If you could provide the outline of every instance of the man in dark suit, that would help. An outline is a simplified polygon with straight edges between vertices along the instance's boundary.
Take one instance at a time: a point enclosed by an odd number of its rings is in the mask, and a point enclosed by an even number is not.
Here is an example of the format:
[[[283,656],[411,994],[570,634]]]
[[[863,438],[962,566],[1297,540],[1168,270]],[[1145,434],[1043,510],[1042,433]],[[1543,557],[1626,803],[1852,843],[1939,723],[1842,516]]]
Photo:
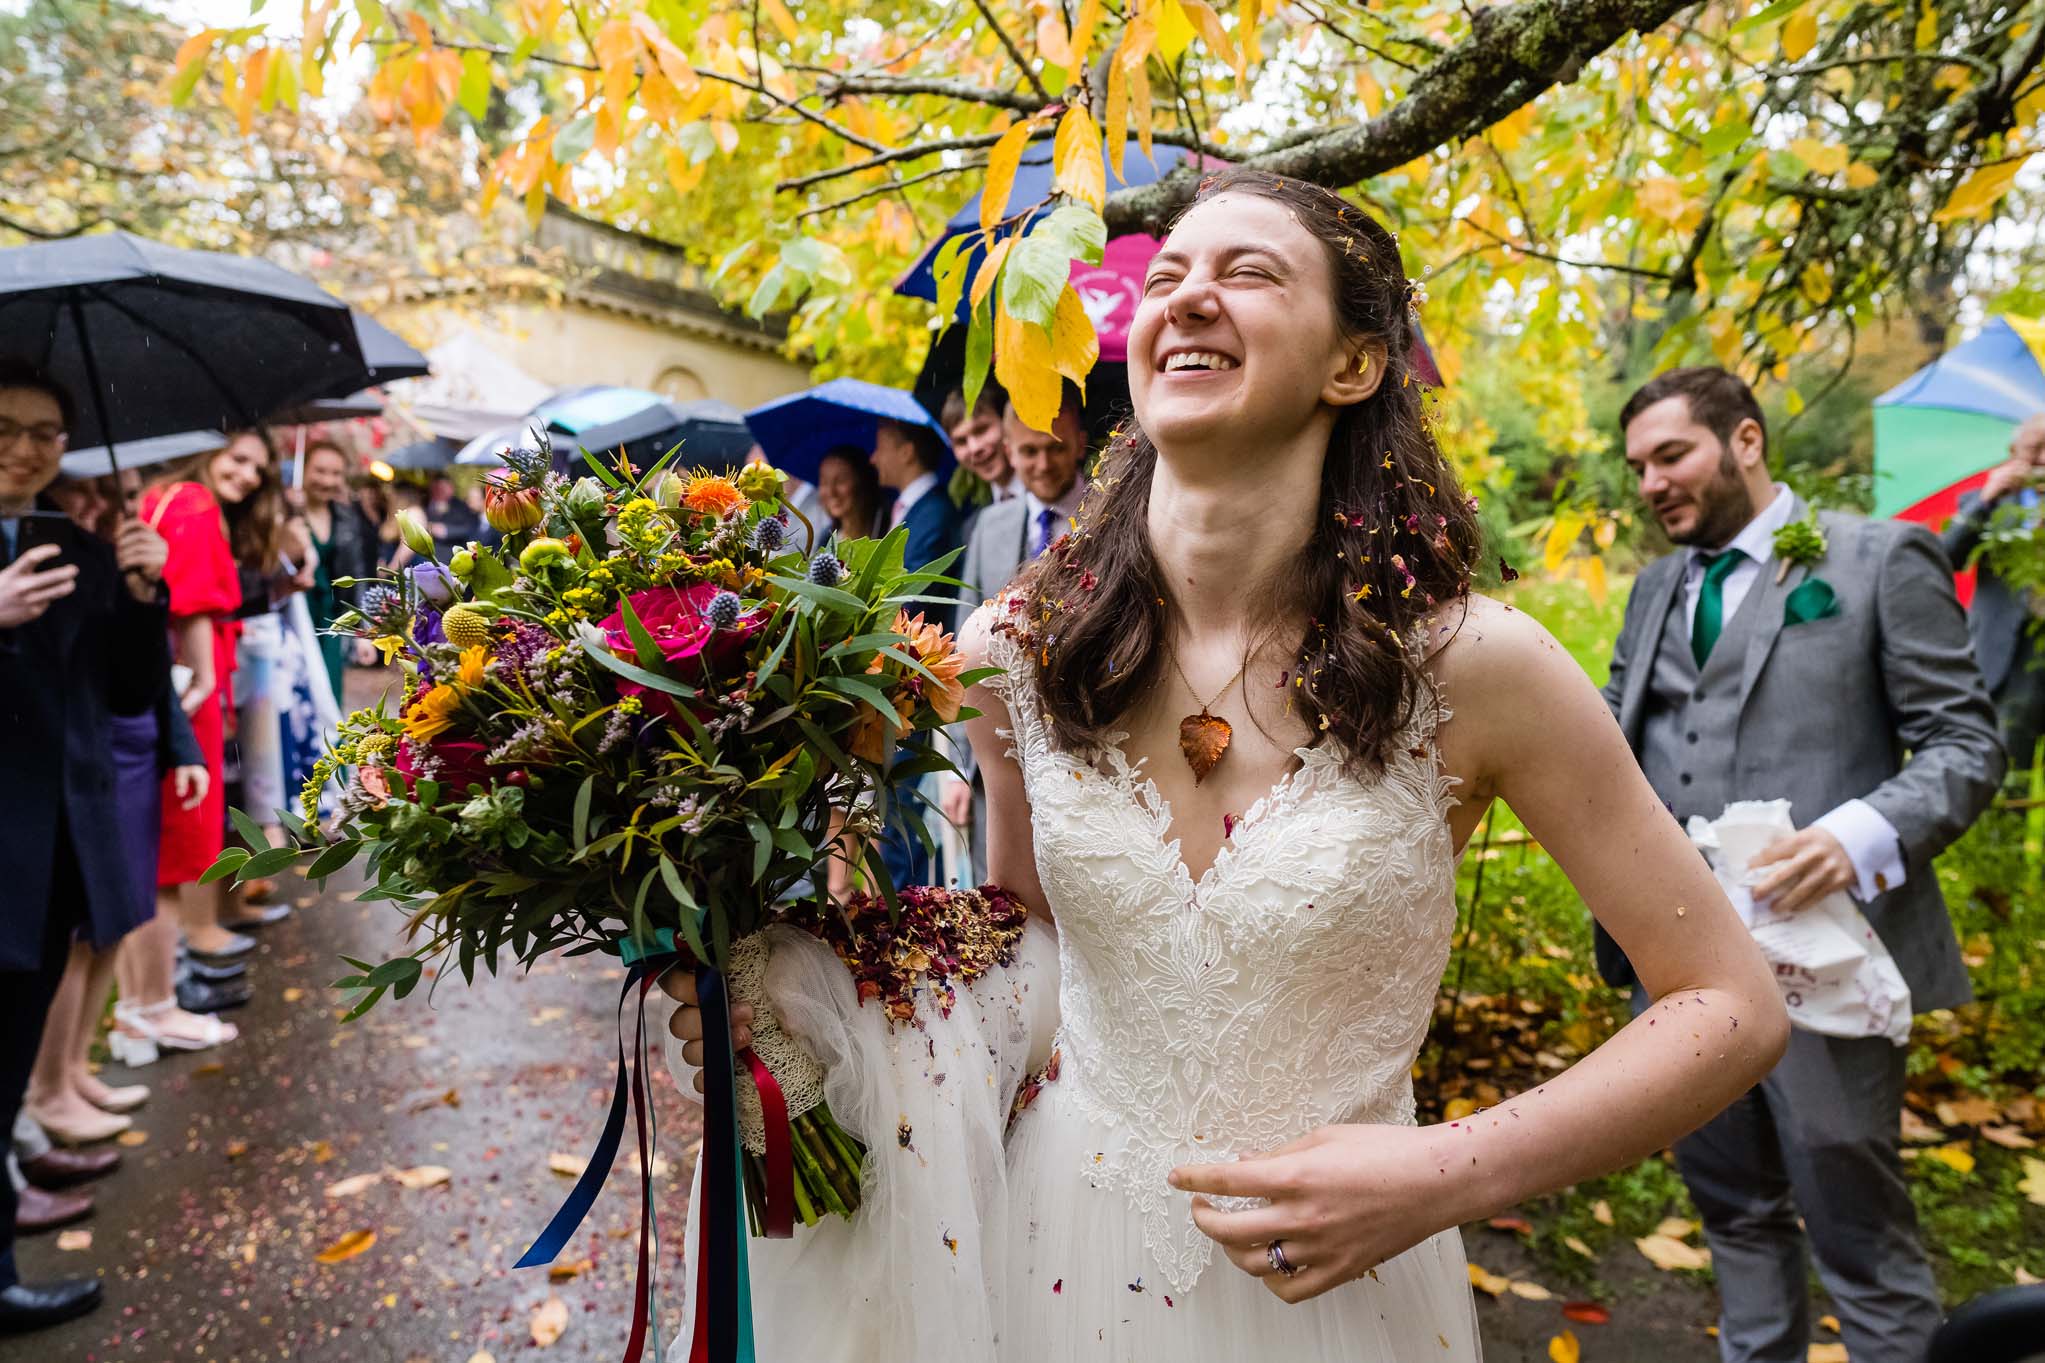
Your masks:
[[[143,713],[154,705],[168,677],[164,543],[152,530],[129,518],[110,548],[36,500],[58,473],[73,409],[66,391],[23,363],[0,359],[0,733],[0,874],[9,888],[0,913],[0,1134],[11,1131],[74,930],[95,907],[127,901],[126,859],[117,853],[110,715]],[[100,1285],[90,1278],[31,1285],[19,1281],[13,1254],[16,1195],[11,1181],[0,1177],[0,1334],[40,1328],[83,1314],[99,1305]]]
[[[1718,817],[1730,801],[1788,799],[1796,830],[1756,856],[1754,897],[1788,913],[1839,890],[1853,894],[1903,974],[1915,1012],[1950,1007],[1969,998],[1969,982],[1930,861],[1966,829],[1993,795],[2004,767],[1992,707],[1972,659],[1946,559],[1922,527],[1821,511],[1815,532],[1781,533],[1807,516],[1802,502],[1767,473],[1764,416],[1746,384],[1725,370],[1700,368],[1663,373],[1629,398],[1620,419],[1638,489],[1677,550],[1642,569],[1627,604],[1605,696],[1652,786],[1679,819]],[[1786,1055],[1763,1082],[1675,1148],[1680,1170],[1703,1219],[1721,1295],[1719,1354],[1728,1363],[1791,1363],[1806,1358],[1810,1322],[1807,1253],[1813,1253],[1854,1363],[1920,1363],[1942,1312],[1897,1152],[1906,1052],[1881,1035],[1838,1037],[1795,1028]],[[1597,964],[1613,985],[1637,984],[1629,962],[1600,930]]]
[[[2027,771],[2036,758],[2038,741],[2045,735],[2045,651],[2034,628],[2041,603],[2029,592],[2013,587],[1984,559],[1980,564],[1969,624],[1975,655],[1998,710],[2013,772]],[[1940,540],[1955,568],[1965,568],[1999,507],[2012,503],[2026,509],[2022,513],[2034,527],[2045,512],[2045,412],[2025,420],[2012,438],[2010,459],[1992,469],[1978,491],[1964,495]]]
[[[941,473],[949,454],[943,437],[934,427],[883,419],[879,424],[871,460],[882,486],[897,493],[881,533],[905,526],[904,564],[910,571],[921,569],[961,547],[963,516],[951,499]],[[931,852],[905,821],[926,819],[926,801],[905,790],[892,807],[882,845],[882,856],[897,887],[933,883]],[[928,604],[923,609],[926,619],[946,629],[953,628],[952,611]],[[926,594],[949,595],[945,589],[932,588]]]

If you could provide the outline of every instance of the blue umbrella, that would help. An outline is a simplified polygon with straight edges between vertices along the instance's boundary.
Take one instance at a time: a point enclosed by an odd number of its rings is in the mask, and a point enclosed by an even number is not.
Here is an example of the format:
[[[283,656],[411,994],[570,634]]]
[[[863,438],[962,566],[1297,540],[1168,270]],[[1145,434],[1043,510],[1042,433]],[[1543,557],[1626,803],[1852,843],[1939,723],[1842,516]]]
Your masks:
[[[980,231],[981,196],[976,194],[949,219],[945,230],[896,283],[897,294],[933,300],[938,296],[933,266],[938,252],[950,238]],[[1110,162],[1107,172],[1107,188],[1110,193],[1126,186],[1141,186],[1159,180],[1178,168],[1191,153],[1186,149],[1168,146],[1154,146],[1154,156],[1146,159],[1139,146],[1132,143],[1126,149],[1122,177],[1116,177]],[[1015,178],[1010,199],[1011,204],[1028,204],[1046,200],[1053,190],[1052,143],[1046,140],[1033,143],[1027,148]],[[985,250],[977,246],[967,253],[967,280],[974,278]],[[966,305],[962,302],[960,316],[967,316]]]
[[[770,402],[747,413],[744,419],[756,441],[776,469],[815,484],[823,455],[834,447],[851,446],[870,452],[874,448],[879,422],[884,419],[908,425],[921,425],[936,431],[949,456],[950,442],[940,424],[906,391],[851,378],[840,378]],[[952,464],[948,456],[938,471],[941,478],[949,475]]]

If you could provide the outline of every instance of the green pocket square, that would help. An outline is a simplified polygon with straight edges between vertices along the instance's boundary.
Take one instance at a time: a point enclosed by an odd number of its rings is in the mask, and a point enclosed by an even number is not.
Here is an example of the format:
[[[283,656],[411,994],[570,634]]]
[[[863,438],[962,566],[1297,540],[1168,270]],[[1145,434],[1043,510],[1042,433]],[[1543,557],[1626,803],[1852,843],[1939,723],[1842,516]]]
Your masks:
[[[1784,623],[1786,627],[1825,619],[1841,613],[1833,587],[1823,579],[1814,577],[1803,582],[1790,592],[1785,602]]]

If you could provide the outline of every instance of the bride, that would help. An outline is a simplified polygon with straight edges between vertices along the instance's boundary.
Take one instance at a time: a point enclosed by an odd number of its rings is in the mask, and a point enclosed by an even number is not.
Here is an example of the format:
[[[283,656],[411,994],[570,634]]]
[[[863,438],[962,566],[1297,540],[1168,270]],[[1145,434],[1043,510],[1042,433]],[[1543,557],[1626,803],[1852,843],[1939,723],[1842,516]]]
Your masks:
[[[980,1221],[998,1360],[1469,1360],[1480,1354],[1458,1225],[1657,1152],[1729,1104],[1770,1068],[1787,1039],[1787,1020],[1763,961],[1688,840],[1648,788],[1597,691],[1539,624],[1468,589],[1479,551],[1474,516],[1431,436],[1407,368],[1412,291],[1389,233],[1339,196],[1295,181],[1239,170],[1209,179],[1151,264],[1129,340],[1135,423],[1113,446],[1075,530],[963,629],[968,663],[1005,669],[973,694],[972,741],[986,781],[989,876],[1056,925],[1060,1064],[1007,1134],[1004,1205]],[[1655,1003],[1617,1036],[1556,1079],[1456,1123],[1416,1127],[1410,1078],[1449,950],[1459,853],[1494,798],[1508,802],[1634,962]],[[701,1063],[700,1012],[684,1006],[671,1023],[689,1063]],[[829,1318],[840,1302],[775,1302]],[[693,1005],[693,983],[671,976],[670,994]],[[900,1153],[882,1140],[868,1165]]]

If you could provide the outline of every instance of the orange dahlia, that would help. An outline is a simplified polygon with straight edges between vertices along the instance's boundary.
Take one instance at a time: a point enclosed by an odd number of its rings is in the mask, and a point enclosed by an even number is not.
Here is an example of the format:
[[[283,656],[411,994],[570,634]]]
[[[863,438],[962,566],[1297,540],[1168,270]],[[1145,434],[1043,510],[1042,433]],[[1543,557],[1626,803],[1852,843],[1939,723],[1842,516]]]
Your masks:
[[[959,679],[963,664],[953,636],[936,624],[927,622],[921,612],[913,617],[899,610],[892,630],[908,637],[908,648],[937,681],[913,671],[908,680],[922,695],[943,723],[955,722],[964,700],[964,688]]]
[[[698,475],[689,480],[682,494],[682,504],[700,514],[722,517],[732,511],[745,508],[748,504],[746,497],[730,479],[714,475]]]

